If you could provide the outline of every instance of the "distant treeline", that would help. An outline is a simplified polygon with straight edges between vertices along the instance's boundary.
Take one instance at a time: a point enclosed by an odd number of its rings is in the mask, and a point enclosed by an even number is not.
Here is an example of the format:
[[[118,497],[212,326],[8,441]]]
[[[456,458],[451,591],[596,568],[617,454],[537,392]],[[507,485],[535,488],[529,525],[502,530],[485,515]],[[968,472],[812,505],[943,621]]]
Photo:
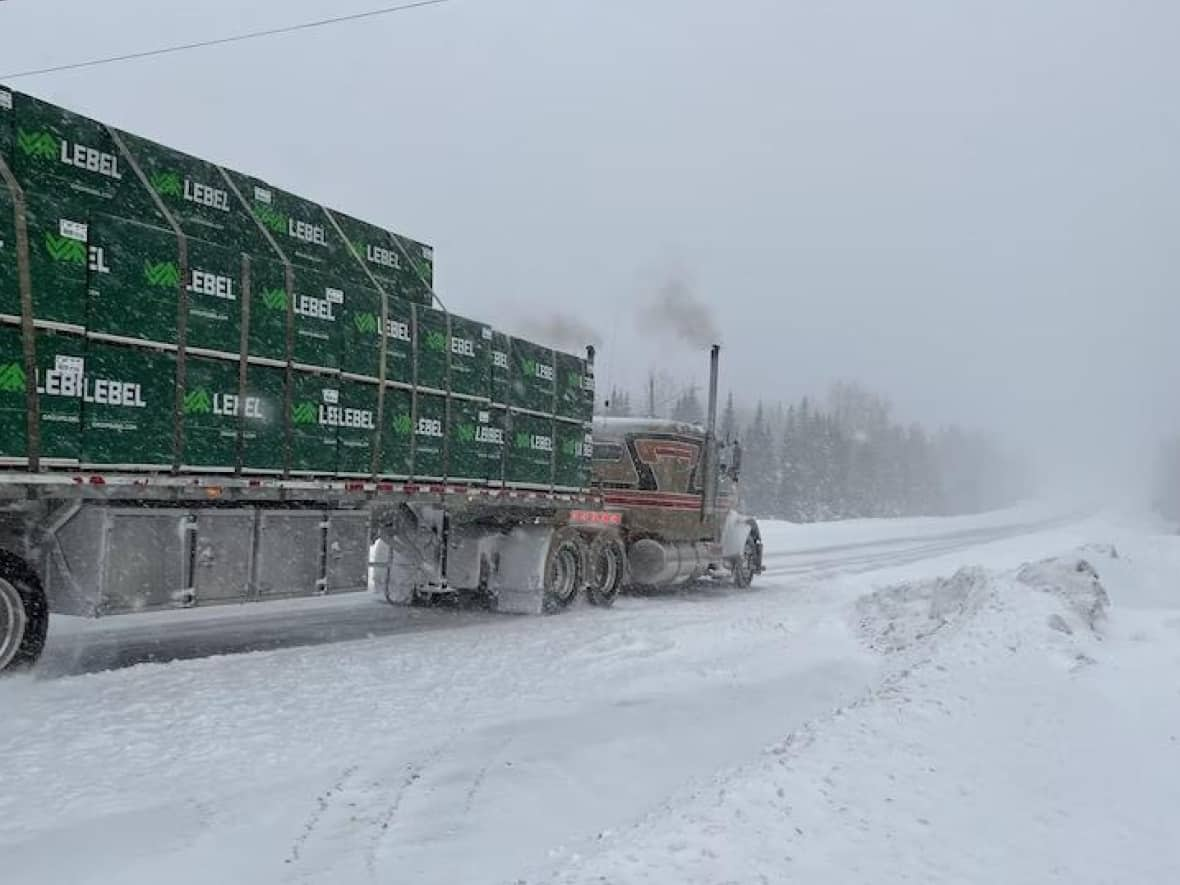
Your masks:
[[[721,412],[718,431],[722,439],[740,439],[744,458],[741,481],[743,509],[754,515],[803,522],[857,518],[965,514],[1011,505],[1028,493],[1028,473],[1021,461],[1005,453],[996,441],[984,433],[951,426],[932,432],[915,423],[904,426],[892,420],[888,401],[853,383],[836,384],[823,403],[806,397],[789,405],[758,403],[744,410],[730,395]],[[689,390],[673,398],[660,416],[700,422],[705,412],[695,391]],[[643,414],[651,410],[633,409],[626,393],[612,390],[608,414]]]
[[[1169,519],[1180,520],[1180,438],[1173,438],[1165,443],[1161,448],[1155,479],[1156,499],[1156,506],[1160,513]]]

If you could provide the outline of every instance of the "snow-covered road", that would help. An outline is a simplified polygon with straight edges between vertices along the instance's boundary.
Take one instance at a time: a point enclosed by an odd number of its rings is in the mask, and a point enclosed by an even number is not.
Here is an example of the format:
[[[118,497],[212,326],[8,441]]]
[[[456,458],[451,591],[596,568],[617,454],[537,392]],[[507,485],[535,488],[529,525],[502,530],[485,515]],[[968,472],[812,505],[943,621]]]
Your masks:
[[[61,619],[56,622],[39,672],[41,676],[75,675],[148,663],[319,644],[503,622],[505,618],[477,609],[436,608],[432,609],[374,606],[368,597],[352,596],[153,614],[96,621]],[[868,520],[806,526],[766,523],[765,575],[758,580],[760,590],[842,574],[865,573],[925,560],[1009,538],[1038,534],[1054,527],[1078,523],[1080,515],[1030,509],[962,519]],[[672,595],[696,597],[697,591]]]
[[[48,656],[36,674],[0,682],[0,871],[13,882],[324,882],[536,883],[582,874],[582,859],[610,855],[621,835],[725,771],[759,758],[765,748],[873,691],[890,677],[892,663],[849,628],[849,610],[875,586],[949,574],[969,563],[1004,569],[1103,538],[1095,521],[1028,509],[967,519],[856,522],[809,527],[767,524],[768,572],[750,592],[705,587],[649,598],[625,598],[610,612],[582,608],[551,619],[512,619],[475,611],[394,609],[361,597],[55,625]],[[630,867],[603,860],[607,881],[627,881]]]

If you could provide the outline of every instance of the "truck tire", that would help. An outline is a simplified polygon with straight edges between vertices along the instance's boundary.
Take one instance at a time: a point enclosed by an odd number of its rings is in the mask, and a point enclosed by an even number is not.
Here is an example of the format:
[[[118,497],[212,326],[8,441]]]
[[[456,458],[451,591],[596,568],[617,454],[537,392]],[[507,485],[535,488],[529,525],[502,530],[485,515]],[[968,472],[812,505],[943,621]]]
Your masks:
[[[620,537],[611,533],[605,533],[595,536],[589,547],[587,597],[594,606],[608,607],[613,605],[626,579],[626,552]]]
[[[586,582],[589,545],[578,531],[566,528],[554,533],[546,560],[544,575],[544,611],[553,612],[566,608],[575,601]]]
[[[754,576],[758,573],[760,560],[759,549],[760,540],[752,531],[746,539],[742,553],[731,562],[732,577],[734,586],[744,589],[751,586]]]
[[[0,558],[0,672],[9,671],[32,666],[39,658],[43,650],[47,636],[49,613],[46,597],[38,579],[24,563],[8,555]]]

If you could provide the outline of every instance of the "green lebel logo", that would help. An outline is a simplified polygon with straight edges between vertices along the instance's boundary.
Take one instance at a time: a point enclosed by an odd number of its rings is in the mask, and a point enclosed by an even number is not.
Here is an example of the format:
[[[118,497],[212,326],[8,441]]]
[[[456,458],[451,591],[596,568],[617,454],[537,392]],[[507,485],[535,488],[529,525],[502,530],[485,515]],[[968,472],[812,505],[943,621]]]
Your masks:
[[[177,198],[181,198],[183,194],[183,183],[181,175],[177,172],[171,171],[153,173],[150,180],[152,188],[160,195]]]
[[[521,367],[523,375],[527,377],[535,377],[537,364],[535,360],[527,359],[521,359]]]
[[[532,439],[531,434],[519,432],[515,434],[515,447],[518,449],[532,449]]]
[[[174,288],[180,285],[180,270],[174,262],[160,262],[156,263],[145,261],[144,273],[146,282],[151,286],[165,288]]]
[[[294,424],[301,425],[312,424],[316,423],[318,414],[318,408],[314,402],[301,402],[293,405],[292,410],[292,419]]]
[[[576,457],[580,456],[580,443],[576,440],[568,440],[563,442],[561,448],[562,454],[569,457]]]
[[[263,303],[268,309],[275,310],[285,310],[288,303],[287,293],[285,289],[280,288],[276,289],[263,289],[260,294]]]
[[[255,213],[259,220],[274,233],[285,234],[288,230],[288,221],[286,215],[262,203],[256,203],[254,207]]]
[[[391,424],[392,429],[397,435],[407,436],[411,434],[413,427],[413,423],[411,415],[407,414],[400,414],[393,417]]]
[[[472,442],[475,440],[476,430],[474,425],[466,424],[461,424],[456,429],[456,436],[459,442]]]
[[[185,414],[209,414],[212,410],[212,397],[206,389],[202,388],[197,388],[187,392],[184,398],[184,410]]]
[[[0,392],[9,393],[24,392],[26,388],[26,375],[21,365],[17,362],[12,362],[0,367]]]
[[[365,334],[372,334],[376,333],[378,326],[378,318],[372,313],[365,312],[357,314],[354,318],[355,325],[358,331]]]
[[[57,158],[59,150],[59,140],[50,133],[45,131],[32,132],[22,129],[18,129],[18,146],[25,155],[33,159],[52,160]]]
[[[83,265],[87,264],[87,248],[85,243],[47,231],[45,235],[45,250],[52,260],[63,263]]]
[[[445,352],[447,348],[445,334],[441,332],[429,332],[425,337],[424,344],[426,349],[437,352]]]

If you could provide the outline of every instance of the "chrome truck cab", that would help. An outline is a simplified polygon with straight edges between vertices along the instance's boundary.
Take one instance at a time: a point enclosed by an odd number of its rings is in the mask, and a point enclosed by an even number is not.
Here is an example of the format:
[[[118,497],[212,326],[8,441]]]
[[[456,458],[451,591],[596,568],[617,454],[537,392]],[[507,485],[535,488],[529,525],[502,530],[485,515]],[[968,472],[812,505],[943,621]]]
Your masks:
[[[619,514],[619,538],[626,551],[628,583],[640,587],[674,585],[699,578],[731,575],[735,584],[745,588],[762,569],[762,539],[755,519],[737,513],[741,450],[737,441],[716,439],[716,425],[719,347],[712,347],[707,426],[653,418],[598,418],[594,423],[593,490],[602,496],[608,512]]]
[[[738,586],[747,586],[762,567],[761,537],[756,521],[736,512],[741,447],[734,441],[711,443],[710,434],[702,426],[661,419],[601,418],[594,423],[593,489],[602,495],[607,512],[619,514],[618,528],[627,556],[628,583],[639,588],[681,584],[698,578],[731,576]]]

